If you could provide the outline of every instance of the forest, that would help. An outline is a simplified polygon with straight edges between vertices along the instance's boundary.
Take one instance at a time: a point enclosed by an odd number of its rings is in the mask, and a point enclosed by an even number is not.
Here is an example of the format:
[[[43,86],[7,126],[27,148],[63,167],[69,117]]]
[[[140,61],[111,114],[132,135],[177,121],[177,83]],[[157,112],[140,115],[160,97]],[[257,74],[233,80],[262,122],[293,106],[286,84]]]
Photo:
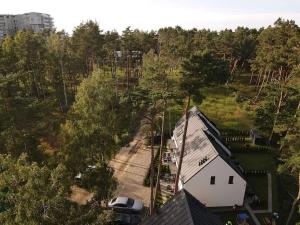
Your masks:
[[[220,129],[235,132],[242,130],[255,130],[260,133],[266,146],[272,149],[276,164],[279,198],[278,210],[282,216],[282,224],[292,225],[298,216],[300,197],[300,121],[299,117],[300,99],[300,28],[294,21],[279,18],[273,25],[259,29],[240,27],[219,31],[193,29],[187,30],[180,27],[168,27],[149,32],[127,28],[120,34],[115,31],[103,32],[97,23],[92,21],[85,22],[76,27],[71,36],[63,31],[45,31],[39,34],[29,30],[20,31],[14,36],[5,38],[0,45],[0,223],[4,225],[54,225],[109,224],[111,215],[102,209],[99,202],[110,200],[118,184],[108,163],[121,147],[129,143],[142,119],[148,120],[150,140],[164,127],[164,136],[169,138],[176,122],[190,106],[196,105],[207,114]],[[97,165],[82,184],[85,189],[94,193],[93,199],[85,205],[80,205],[68,199],[77,173],[86,169],[90,165]],[[150,186],[154,188],[154,176]]]

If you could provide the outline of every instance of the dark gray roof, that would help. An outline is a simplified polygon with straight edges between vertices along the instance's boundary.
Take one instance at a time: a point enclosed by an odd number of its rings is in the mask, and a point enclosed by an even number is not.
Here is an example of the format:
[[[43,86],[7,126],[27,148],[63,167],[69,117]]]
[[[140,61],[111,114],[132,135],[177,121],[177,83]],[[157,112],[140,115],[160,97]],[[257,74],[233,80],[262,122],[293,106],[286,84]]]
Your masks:
[[[161,208],[153,215],[140,224],[143,225],[222,225],[221,220],[215,215],[209,212],[209,210],[200,202],[195,198],[187,191],[183,189],[179,192],[171,199]]]

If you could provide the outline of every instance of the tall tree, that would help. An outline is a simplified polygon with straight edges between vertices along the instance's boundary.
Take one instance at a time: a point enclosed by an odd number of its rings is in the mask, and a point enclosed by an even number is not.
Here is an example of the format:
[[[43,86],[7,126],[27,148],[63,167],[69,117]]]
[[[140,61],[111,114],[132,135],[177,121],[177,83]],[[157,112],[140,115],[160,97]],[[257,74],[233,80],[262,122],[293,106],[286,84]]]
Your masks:
[[[77,72],[82,74],[86,76],[90,74],[93,71],[94,65],[98,65],[101,64],[104,57],[102,59],[103,53],[103,46],[104,42],[102,32],[99,27],[98,23],[91,21],[85,23],[81,23],[78,27],[76,27],[74,31],[71,39],[72,51],[74,57],[74,61],[73,65]]]
[[[68,191],[68,186],[66,176],[66,171],[64,167],[60,165],[52,171],[45,167],[39,167],[36,163],[31,164],[27,161],[26,156],[22,155],[17,161],[10,156],[0,155],[1,161],[0,184],[0,191],[6,193],[2,195],[1,201],[1,205],[4,205],[4,211],[0,215],[1,224],[14,224],[19,225],[24,224],[57,224],[63,222],[64,214],[67,213],[66,208],[68,204],[68,200],[66,199]]]
[[[180,82],[181,88],[187,97],[188,98],[187,103],[185,110],[185,122],[184,127],[183,138],[181,146],[177,172],[175,182],[175,194],[178,190],[178,186],[182,164],[183,157],[185,149],[185,141],[188,124],[189,116],[189,112],[190,100],[192,96],[196,99],[201,99],[200,87],[207,86],[213,84],[220,84],[225,83],[228,78],[230,73],[229,68],[227,61],[213,57],[209,52],[205,51],[198,54],[193,55],[190,59],[183,62],[182,67],[182,77]]]
[[[299,51],[300,30],[293,20],[282,20],[280,17],[271,28],[271,26],[261,32],[258,38],[259,43],[257,49],[256,57],[253,63],[252,69],[259,74],[257,82],[258,89],[257,94],[253,102],[256,104],[264,92],[263,89],[272,86],[276,86],[276,92],[273,92],[272,98],[276,99],[273,112],[271,112],[273,118],[273,121],[269,137],[269,142],[271,142],[273,137],[274,132],[277,126],[278,120],[281,113],[285,108],[284,107],[291,97],[289,87],[292,80],[300,75],[298,68],[300,62]]]
[[[51,33],[47,40],[47,47],[48,53],[47,66],[48,72],[51,76],[53,85],[56,91],[56,95],[59,100],[62,111],[69,108],[69,101],[70,97],[68,95],[68,79],[68,75],[70,78],[70,70],[71,70],[70,66],[71,62],[70,51],[70,44],[69,37],[65,33],[61,32],[62,33]]]
[[[296,198],[295,198],[293,203],[287,220],[286,225],[290,225],[292,224],[292,220],[297,208],[298,205],[299,207],[300,199],[300,156],[299,149],[300,145],[299,138],[299,133],[297,133],[295,137],[297,138],[291,143],[290,142],[288,154],[287,152],[283,158],[285,162],[281,169],[287,169],[291,174],[295,176],[295,177],[298,182],[298,192]]]
[[[67,169],[64,165],[60,164],[51,169],[46,166],[40,166],[35,163],[30,163],[27,159],[25,154],[16,159],[8,155],[0,155],[1,162],[0,179],[0,202],[3,211],[0,214],[0,223],[6,225],[23,225],[28,224],[37,225],[41,224],[50,225],[58,225],[56,224],[69,225],[96,224],[108,224],[106,219],[101,215],[104,215],[97,201],[91,202],[84,206],[80,206],[74,203],[69,200],[69,194],[71,177]],[[107,218],[111,217],[107,214]]]
[[[62,133],[64,138],[66,159],[70,162],[69,168],[72,168],[75,173],[86,169],[87,166],[107,161],[112,157],[118,148],[124,129],[122,120],[126,118],[126,116],[122,110],[128,102],[122,100],[114,94],[114,80],[100,69],[93,72],[91,76],[83,80],[77,91],[76,99],[70,112],[69,117],[63,127]]]
[[[169,79],[168,74],[169,67],[165,59],[154,53],[154,51],[150,51],[149,53],[145,55],[143,62],[143,76],[140,80],[140,87],[142,92],[145,93],[145,97],[144,101],[147,102],[148,107],[147,112],[145,116],[148,120],[150,124],[151,134],[151,170],[150,181],[151,195],[150,197],[151,201],[150,212],[152,214],[153,212],[155,201],[156,200],[159,186],[159,180],[161,165],[159,160],[158,172],[155,191],[154,190],[154,150],[153,146],[154,132],[153,132],[156,128],[155,124],[156,122],[156,118],[161,115],[161,112],[164,111],[167,106],[167,102],[171,95],[171,89],[172,85]],[[162,156],[163,138],[161,141],[161,145],[159,150],[160,160]],[[163,137],[164,133],[161,133],[161,137]],[[162,120],[164,122],[164,116]],[[162,123],[162,127],[164,126]]]
[[[299,52],[299,44],[300,30],[294,21],[285,20],[279,19],[275,22],[273,27],[269,27],[261,32],[258,38],[258,44],[257,48],[256,57],[252,65],[253,71],[259,74],[257,83],[259,87],[257,95],[253,102],[258,101],[260,95],[263,88],[269,83],[274,81],[278,82],[281,86],[278,90],[278,96],[285,94],[282,89],[293,76],[297,75],[295,68],[299,63],[298,50]],[[280,102],[276,105],[279,106]]]

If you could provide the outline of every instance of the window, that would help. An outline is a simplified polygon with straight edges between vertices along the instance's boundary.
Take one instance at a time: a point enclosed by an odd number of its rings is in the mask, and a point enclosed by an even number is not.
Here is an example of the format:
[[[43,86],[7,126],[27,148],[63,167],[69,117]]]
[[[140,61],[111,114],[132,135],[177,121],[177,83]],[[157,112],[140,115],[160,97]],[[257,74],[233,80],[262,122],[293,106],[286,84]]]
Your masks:
[[[131,207],[134,205],[134,200],[130,198],[128,198],[127,204],[130,208]]]
[[[229,176],[229,179],[228,184],[233,184],[233,180],[234,176]]]
[[[210,184],[213,185],[215,184],[215,176],[211,176]]]

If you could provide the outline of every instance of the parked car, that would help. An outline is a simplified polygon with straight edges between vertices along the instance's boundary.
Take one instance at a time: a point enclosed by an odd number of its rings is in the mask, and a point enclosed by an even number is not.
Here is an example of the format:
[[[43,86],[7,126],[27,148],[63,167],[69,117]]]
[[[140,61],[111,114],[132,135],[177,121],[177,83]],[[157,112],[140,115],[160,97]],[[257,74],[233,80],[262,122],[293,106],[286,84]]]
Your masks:
[[[138,225],[141,221],[141,216],[139,215],[133,214],[129,215],[131,214],[120,213],[116,213],[114,217],[114,221],[113,219],[114,224],[119,225]]]
[[[117,198],[114,198],[108,203],[108,207],[112,209],[117,211],[128,212],[138,212],[142,211],[143,207],[143,205],[142,201],[135,199],[134,199],[127,197],[115,197]]]
[[[113,219],[114,224],[119,225],[131,225],[131,218],[129,214],[120,213],[116,213],[114,217],[114,221]]]

